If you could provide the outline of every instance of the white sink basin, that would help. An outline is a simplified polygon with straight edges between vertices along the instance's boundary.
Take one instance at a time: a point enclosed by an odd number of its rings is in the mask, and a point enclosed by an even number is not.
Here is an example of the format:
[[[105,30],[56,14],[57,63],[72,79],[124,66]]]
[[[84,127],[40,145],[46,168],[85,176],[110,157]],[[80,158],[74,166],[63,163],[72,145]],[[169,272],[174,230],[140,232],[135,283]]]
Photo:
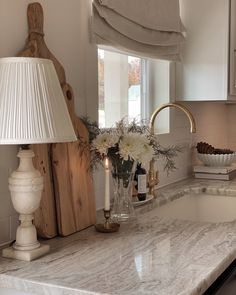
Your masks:
[[[223,196],[219,195],[199,194],[194,195],[185,195],[182,197],[157,208],[157,215],[161,217],[165,217],[173,219],[188,220],[192,221],[211,222],[228,222],[232,221],[236,219],[236,196]]]

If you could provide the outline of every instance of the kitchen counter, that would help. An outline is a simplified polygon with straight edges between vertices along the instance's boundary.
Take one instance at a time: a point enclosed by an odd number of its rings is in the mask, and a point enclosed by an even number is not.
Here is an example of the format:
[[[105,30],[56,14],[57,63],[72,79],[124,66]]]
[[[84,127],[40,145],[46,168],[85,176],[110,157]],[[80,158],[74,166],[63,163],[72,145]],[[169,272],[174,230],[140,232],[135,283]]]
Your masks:
[[[156,217],[155,208],[171,199],[178,198],[189,192],[197,193],[204,192],[212,194],[224,194],[236,196],[236,181],[230,181],[186,180],[158,190],[158,198],[153,202],[137,209],[138,215],[136,221],[128,224],[122,224],[119,233],[107,234],[97,233],[93,227],[65,238],[57,238],[45,242],[51,245],[51,253],[33,262],[25,262],[0,258],[0,287],[7,287],[35,293],[41,295],[115,294],[124,295],[198,295],[203,293],[236,257],[236,221],[227,223],[205,223],[165,219]]]

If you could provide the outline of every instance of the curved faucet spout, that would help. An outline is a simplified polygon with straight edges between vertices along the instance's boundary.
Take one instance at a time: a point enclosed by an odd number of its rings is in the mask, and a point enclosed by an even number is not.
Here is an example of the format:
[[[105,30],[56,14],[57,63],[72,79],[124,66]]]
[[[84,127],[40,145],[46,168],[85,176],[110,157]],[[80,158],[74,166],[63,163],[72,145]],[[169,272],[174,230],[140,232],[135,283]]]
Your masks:
[[[190,124],[190,131],[191,133],[195,133],[196,131],[196,125],[195,120],[193,116],[189,110],[184,106],[180,104],[176,103],[166,103],[168,104],[164,104],[155,110],[152,115],[149,123],[150,127],[151,134],[154,135],[154,123],[157,115],[164,109],[168,107],[175,107],[183,111],[187,116],[189,120]],[[155,159],[154,158],[150,161],[149,176],[149,194],[153,195],[154,197],[154,191],[155,185],[157,185],[159,181],[158,178],[158,172],[155,173],[154,168]]]
[[[151,133],[154,134],[154,123],[157,115],[164,109],[168,107],[175,107],[183,111],[187,116],[189,120],[190,124],[190,132],[192,133],[196,133],[196,125],[195,120],[193,116],[189,110],[184,106],[180,104],[176,103],[166,103],[168,104],[164,104],[155,110],[152,115],[150,121],[150,125]]]

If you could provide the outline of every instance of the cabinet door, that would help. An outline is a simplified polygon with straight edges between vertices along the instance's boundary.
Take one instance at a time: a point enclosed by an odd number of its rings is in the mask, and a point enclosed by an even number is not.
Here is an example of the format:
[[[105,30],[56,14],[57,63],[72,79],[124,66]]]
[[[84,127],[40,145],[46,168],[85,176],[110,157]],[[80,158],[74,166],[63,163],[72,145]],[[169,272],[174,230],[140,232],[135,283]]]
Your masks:
[[[230,50],[229,55],[230,53],[229,61],[230,59],[229,70],[230,75],[229,84],[229,91],[230,99],[236,99],[236,0],[231,0],[230,7]]]
[[[180,0],[181,16],[186,29],[187,35],[186,41],[183,45],[183,58],[182,62],[177,63],[176,70],[176,100],[195,101],[227,100],[228,95],[228,80],[229,36],[229,20],[230,0]]]

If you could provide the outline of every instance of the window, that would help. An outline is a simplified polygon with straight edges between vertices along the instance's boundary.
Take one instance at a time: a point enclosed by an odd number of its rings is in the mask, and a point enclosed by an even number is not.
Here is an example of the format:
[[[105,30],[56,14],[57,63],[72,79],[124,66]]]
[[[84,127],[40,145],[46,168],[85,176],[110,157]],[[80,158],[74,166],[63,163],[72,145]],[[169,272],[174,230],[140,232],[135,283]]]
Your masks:
[[[170,99],[175,97],[175,64],[169,61],[153,59],[145,59],[118,53],[116,52],[98,49],[99,103],[99,113],[98,115],[100,128],[106,128],[113,127],[116,122],[125,117],[131,119],[143,120],[148,120],[155,109],[161,105],[170,101]],[[170,110],[165,108],[158,116],[155,122],[155,131],[159,134],[169,133],[170,126],[169,122],[170,118],[169,114]]]
[[[123,117],[128,117],[130,120],[135,119],[139,120],[147,117],[147,90],[147,79],[146,74],[147,60],[114,52],[98,49],[98,59],[99,81],[99,126],[103,128],[111,127]]]

